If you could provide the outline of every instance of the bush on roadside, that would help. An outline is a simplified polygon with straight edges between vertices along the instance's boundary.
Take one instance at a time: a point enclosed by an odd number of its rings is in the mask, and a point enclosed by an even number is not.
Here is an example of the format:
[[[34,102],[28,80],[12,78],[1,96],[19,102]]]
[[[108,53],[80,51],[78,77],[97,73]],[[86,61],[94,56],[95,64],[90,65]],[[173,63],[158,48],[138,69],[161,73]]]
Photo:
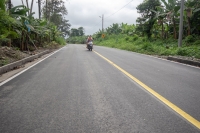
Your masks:
[[[125,37],[125,41],[129,41],[130,38],[129,37]]]
[[[195,42],[195,37],[191,35],[187,36],[184,40],[187,46],[188,45],[192,43]]]
[[[178,48],[177,53],[177,55],[185,56],[189,53],[187,53],[187,49],[183,48]]]
[[[200,40],[196,40],[193,44],[193,45],[197,45],[200,46]]]
[[[61,37],[57,37],[55,41],[56,42],[61,45],[65,45],[66,43],[66,42],[65,38]]]
[[[147,42],[146,42],[142,45],[142,49],[151,53],[152,52],[154,52],[154,49],[152,44]]]
[[[138,40],[139,36],[135,34],[134,33],[132,40],[133,42],[137,40]]]

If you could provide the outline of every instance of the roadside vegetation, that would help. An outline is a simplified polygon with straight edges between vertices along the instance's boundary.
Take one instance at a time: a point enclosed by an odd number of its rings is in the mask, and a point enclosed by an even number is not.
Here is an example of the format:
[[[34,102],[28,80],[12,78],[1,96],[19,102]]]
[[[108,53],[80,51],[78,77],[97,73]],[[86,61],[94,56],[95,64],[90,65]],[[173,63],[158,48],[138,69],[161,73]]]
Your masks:
[[[96,38],[94,42],[98,45],[121,49],[135,52],[152,55],[165,56],[169,56],[169,55],[173,56],[177,55],[182,56],[186,56],[200,59],[200,39],[198,38],[194,40],[196,41],[190,42],[189,40],[189,45],[187,39],[187,38],[183,40],[183,44],[180,48],[176,45],[178,45],[178,40],[172,39],[174,38],[164,40],[160,39],[150,40],[148,38],[144,37],[140,37],[137,35],[130,36],[130,35],[119,34],[117,35],[106,35],[106,37],[104,38]]]
[[[132,25],[124,23],[118,24],[119,23],[114,23],[105,29],[104,31],[100,30],[93,35],[95,45],[98,45],[116,48],[147,54],[153,55],[168,56],[170,55],[175,56],[185,56],[200,59],[200,1],[194,0],[185,0],[184,16],[183,35],[183,40],[182,45],[178,48],[178,43],[180,12],[180,0],[145,0],[141,4],[137,6],[137,10],[140,15],[136,21],[136,25],[132,24]],[[87,36],[73,35],[67,40],[71,43],[83,43]]]
[[[1,0],[0,3],[0,60],[0,64],[6,65],[5,64],[9,63],[8,59],[11,55],[13,59],[18,57],[9,54],[13,54],[8,51],[6,55],[5,49],[12,49],[12,51],[16,50],[21,51],[36,51],[40,49],[49,48],[57,48],[61,46],[66,44],[66,40],[64,37],[69,34],[69,29],[70,25],[63,15],[67,15],[67,11],[64,5],[63,0],[52,1],[42,0],[38,0],[39,14],[38,18],[34,18],[34,13],[32,10],[34,0],[30,2],[22,0],[21,5],[13,6],[11,0]],[[9,48],[3,48],[7,46]]]

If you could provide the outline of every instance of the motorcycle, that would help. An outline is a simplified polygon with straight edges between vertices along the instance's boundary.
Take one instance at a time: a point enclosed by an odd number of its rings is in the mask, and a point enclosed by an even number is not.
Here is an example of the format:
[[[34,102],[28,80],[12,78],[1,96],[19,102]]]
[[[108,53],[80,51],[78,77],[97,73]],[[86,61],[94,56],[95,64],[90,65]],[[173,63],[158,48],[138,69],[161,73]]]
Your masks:
[[[87,45],[88,50],[90,51],[91,50],[92,52],[93,46],[93,42],[91,41],[89,41]]]

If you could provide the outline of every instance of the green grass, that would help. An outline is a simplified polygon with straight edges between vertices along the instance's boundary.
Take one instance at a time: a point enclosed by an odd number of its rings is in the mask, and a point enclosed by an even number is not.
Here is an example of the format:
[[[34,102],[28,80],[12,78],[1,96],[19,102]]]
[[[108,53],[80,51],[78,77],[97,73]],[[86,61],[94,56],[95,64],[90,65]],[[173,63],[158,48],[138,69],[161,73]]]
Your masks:
[[[200,40],[197,40],[193,42],[188,45],[188,37],[187,40],[183,40],[183,44],[181,48],[178,48],[178,41],[173,39],[162,40],[158,39],[153,41],[149,41],[148,39],[143,37],[139,37],[136,35],[132,36],[122,35],[107,35],[104,39],[100,38],[95,40],[94,43],[97,45],[104,46],[121,49],[135,52],[140,53],[152,55],[157,55],[164,56],[175,55],[186,56],[191,57],[200,58]]]
[[[61,37],[57,37],[55,41],[56,42],[61,45],[65,45],[66,43],[66,42],[65,38]]]
[[[3,66],[8,64],[9,62],[7,58],[3,59],[5,60],[0,60],[0,66]]]

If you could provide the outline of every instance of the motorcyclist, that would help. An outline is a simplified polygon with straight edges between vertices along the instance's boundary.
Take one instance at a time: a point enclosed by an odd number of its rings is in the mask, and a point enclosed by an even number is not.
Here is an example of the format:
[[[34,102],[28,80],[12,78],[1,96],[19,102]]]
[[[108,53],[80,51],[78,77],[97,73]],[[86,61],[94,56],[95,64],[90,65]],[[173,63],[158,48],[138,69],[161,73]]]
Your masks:
[[[87,47],[89,42],[92,41],[93,41],[93,39],[91,35],[89,35],[87,39],[87,44],[86,49]]]

